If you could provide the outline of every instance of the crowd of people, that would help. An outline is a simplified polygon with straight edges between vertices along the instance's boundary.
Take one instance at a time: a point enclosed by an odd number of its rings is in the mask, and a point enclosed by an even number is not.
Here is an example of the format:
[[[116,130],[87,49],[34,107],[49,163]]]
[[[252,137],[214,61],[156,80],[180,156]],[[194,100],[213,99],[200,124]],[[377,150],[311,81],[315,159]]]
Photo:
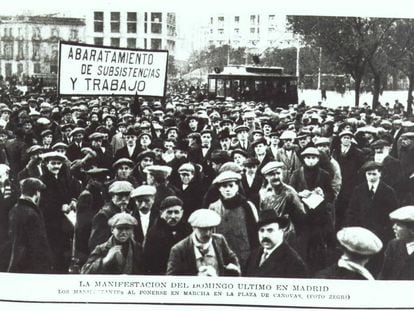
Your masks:
[[[328,108],[319,103],[312,106],[301,104],[273,110],[264,102],[197,99],[193,92],[183,93],[171,91],[164,102],[136,97],[57,98],[34,94],[28,98],[21,96],[0,104],[0,271],[32,273],[70,273],[235,276],[305,278],[382,279],[414,279],[414,123],[405,115],[400,104],[373,111],[369,106]]]

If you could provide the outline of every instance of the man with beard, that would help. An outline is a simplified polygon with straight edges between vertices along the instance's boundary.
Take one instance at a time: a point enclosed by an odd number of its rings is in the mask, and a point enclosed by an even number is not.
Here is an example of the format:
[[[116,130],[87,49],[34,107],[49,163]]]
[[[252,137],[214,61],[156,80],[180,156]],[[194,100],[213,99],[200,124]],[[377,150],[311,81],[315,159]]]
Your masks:
[[[250,253],[245,270],[244,276],[255,277],[268,277],[291,278],[304,278],[308,276],[307,268],[301,257],[284,240],[284,229],[289,224],[286,218],[277,216],[275,210],[262,210],[259,215],[259,219],[257,225],[259,240],[261,247],[255,249]]]
[[[216,232],[222,234],[228,242],[230,247],[236,254],[242,266],[246,263],[250,249],[256,246],[257,241],[255,229],[255,223],[257,220],[257,214],[256,207],[243,196],[239,192],[239,182],[241,179],[241,175],[231,171],[224,171],[214,179],[213,184],[219,189],[219,199],[210,204],[208,208],[219,214],[222,220],[220,224],[216,228]]]
[[[144,251],[144,259],[147,272],[154,275],[163,275],[166,273],[169,254],[172,247],[177,243],[191,234],[191,226],[185,221],[183,221],[183,202],[177,197],[173,196],[169,196],[162,201],[160,208],[160,215],[153,226],[149,230],[146,239]]]
[[[296,133],[289,130],[284,131],[280,137],[280,139],[283,143],[282,148],[278,152],[275,159],[277,161],[283,163],[284,172],[283,173],[283,182],[288,183],[293,172],[297,169],[301,167],[301,163],[299,157],[297,156],[296,149],[294,142],[296,138]]]
[[[379,279],[388,280],[414,280],[414,206],[405,206],[396,210],[389,214],[390,219],[393,224],[392,227],[395,235],[395,239],[391,240],[386,247],[382,269],[379,275]]]
[[[156,193],[156,189],[154,186],[146,185],[142,185],[134,189],[131,193],[131,199],[133,199],[135,203],[135,207],[132,214],[138,221],[134,234],[136,241],[143,245],[149,229],[154,223],[158,216],[158,211],[153,208]]]
[[[288,218],[289,222],[285,231],[285,238],[288,243],[294,247],[296,246],[296,240],[303,230],[307,215],[305,208],[294,188],[288,185],[283,182],[283,163],[275,161],[271,161],[262,168],[261,172],[264,177],[264,184],[260,192],[260,210],[273,209],[279,217],[284,217]]]
[[[92,220],[92,224],[91,233],[88,244],[89,251],[91,251],[98,245],[105,242],[109,238],[111,233],[108,225],[108,221],[112,216],[116,214],[127,210],[131,192],[133,188],[132,184],[127,181],[114,181],[109,187],[109,193],[111,196],[111,201],[105,204],[95,215]]]
[[[143,274],[144,272],[143,257],[142,246],[134,240],[133,230],[137,223],[136,219],[124,211],[116,214],[108,220],[108,225],[111,229],[111,236],[106,242],[97,246],[89,256],[81,271],[82,274]]]
[[[45,222],[49,243],[56,259],[55,268],[57,273],[66,273],[69,261],[71,246],[71,240],[73,236],[73,226],[64,214],[75,208],[80,191],[80,184],[69,172],[65,164],[67,157],[57,152],[50,152],[42,155],[46,168],[44,173],[40,178],[47,188],[42,192],[39,204],[40,208],[44,211]]]
[[[173,246],[170,253],[167,266],[167,275],[179,275],[208,276],[212,277],[217,276],[236,276],[240,275],[240,267],[238,259],[236,255],[229,247],[226,240],[222,235],[213,233],[214,228],[221,223],[221,218],[216,212],[206,209],[199,209],[192,213],[189,218],[189,222],[194,232]]]
[[[52,271],[53,260],[51,251],[48,240],[42,211],[39,206],[39,200],[41,193],[46,188],[45,184],[36,178],[28,178],[21,181],[20,186],[21,195],[17,203],[10,212],[9,217],[9,233],[12,244],[12,251],[7,272],[36,273],[48,273]]]

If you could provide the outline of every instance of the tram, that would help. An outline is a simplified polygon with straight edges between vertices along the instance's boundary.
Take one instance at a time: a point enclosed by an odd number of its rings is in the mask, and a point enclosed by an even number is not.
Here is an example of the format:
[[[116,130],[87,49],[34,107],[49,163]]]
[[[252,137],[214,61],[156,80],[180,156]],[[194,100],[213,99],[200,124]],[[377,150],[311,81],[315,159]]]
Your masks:
[[[208,93],[209,99],[223,99],[230,97],[237,101],[255,101],[268,103],[272,109],[279,107],[286,108],[289,104],[298,104],[297,80],[296,76],[284,74],[282,67],[268,67],[246,66],[226,66],[221,72],[216,69],[214,73],[208,75]]]

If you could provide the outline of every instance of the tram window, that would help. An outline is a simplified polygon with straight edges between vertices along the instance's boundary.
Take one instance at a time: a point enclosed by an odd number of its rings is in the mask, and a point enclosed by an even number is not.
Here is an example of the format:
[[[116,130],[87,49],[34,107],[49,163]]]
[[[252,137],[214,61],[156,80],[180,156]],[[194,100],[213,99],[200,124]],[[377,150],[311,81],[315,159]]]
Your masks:
[[[216,79],[209,79],[209,92],[211,93],[215,93],[216,87]]]
[[[217,79],[217,95],[215,95],[219,97],[223,97],[225,96],[224,89],[224,83],[223,79]]]
[[[225,83],[225,93],[226,97],[228,96],[232,96],[231,87],[231,82],[230,80],[226,80]]]

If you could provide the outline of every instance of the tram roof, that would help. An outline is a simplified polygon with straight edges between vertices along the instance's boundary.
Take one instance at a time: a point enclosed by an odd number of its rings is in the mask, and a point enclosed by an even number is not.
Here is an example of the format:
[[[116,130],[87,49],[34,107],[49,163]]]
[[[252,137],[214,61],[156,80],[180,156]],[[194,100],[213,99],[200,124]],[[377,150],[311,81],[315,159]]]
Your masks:
[[[228,66],[224,67],[222,72],[218,73],[213,73],[209,74],[209,77],[218,77],[229,76],[260,77],[280,77],[293,78],[297,77],[293,75],[288,75],[283,73],[283,67],[269,67],[247,66],[239,66],[235,65],[233,66]]]

